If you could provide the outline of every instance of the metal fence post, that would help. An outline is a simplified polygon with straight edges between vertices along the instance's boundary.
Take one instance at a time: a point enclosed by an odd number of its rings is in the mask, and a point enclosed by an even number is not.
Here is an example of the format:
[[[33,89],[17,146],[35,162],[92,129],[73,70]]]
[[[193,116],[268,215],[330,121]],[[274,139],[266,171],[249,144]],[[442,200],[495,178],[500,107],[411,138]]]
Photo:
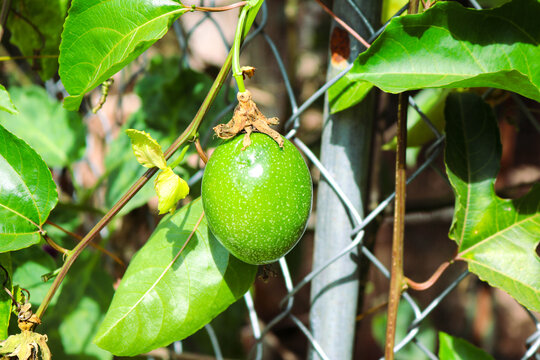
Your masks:
[[[330,115],[326,99],[321,149],[321,161],[362,216],[367,189],[372,130],[373,123],[375,119],[375,103],[373,94],[369,94],[360,104],[340,113]],[[348,360],[353,357],[359,282],[356,252],[337,261],[313,279],[311,290],[311,304],[310,318],[311,328],[315,338],[330,359]],[[327,261],[350,243],[353,225],[343,205],[334,192],[322,178],[318,186],[317,219],[313,269]],[[380,15],[380,2],[363,0],[335,0],[333,8],[333,12],[366,39],[372,35],[372,29],[362,21],[362,16],[371,24],[378,24]],[[334,22],[331,32],[331,50],[327,79],[331,79],[353,61],[364,47]],[[317,353],[310,349],[310,358],[319,360]]]

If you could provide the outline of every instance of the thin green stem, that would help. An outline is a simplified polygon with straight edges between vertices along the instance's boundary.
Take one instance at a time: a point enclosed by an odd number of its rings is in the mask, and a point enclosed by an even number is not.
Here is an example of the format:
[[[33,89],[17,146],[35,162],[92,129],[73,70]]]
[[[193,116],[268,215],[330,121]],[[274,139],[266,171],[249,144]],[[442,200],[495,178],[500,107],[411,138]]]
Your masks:
[[[233,50],[232,67],[233,75],[238,86],[240,92],[245,92],[245,86],[242,71],[240,65],[240,49],[242,44],[245,24],[249,7],[245,5],[241,10],[237,26],[233,46]]]
[[[138,179],[122,197],[89,232],[81,241],[70,253],[67,257],[58,274],[37,311],[36,316],[41,319],[43,316],[49,304],[73,263],[81,253],[99,233],[125,205],[152,177],[158,170],[158,168],[151,168],[145,172],[142,177]],[[165,153],[165,158],[168,159],[184,144],[196,136],[198,129],[203,119],[226,79],[231,67],[232,51],[231,51],[197,113],[191,123],[169,148]]]
[[[410,0],[409,3],[408,14],[417,14],[419,10],[419,0]]]
[[[182,150],[180,153],[180,154],[173,162],[168,165],[171,169],[173,169],[180,165],[180,164],[183,160],[188,149],[189,149],[190,145],[186,145]]]

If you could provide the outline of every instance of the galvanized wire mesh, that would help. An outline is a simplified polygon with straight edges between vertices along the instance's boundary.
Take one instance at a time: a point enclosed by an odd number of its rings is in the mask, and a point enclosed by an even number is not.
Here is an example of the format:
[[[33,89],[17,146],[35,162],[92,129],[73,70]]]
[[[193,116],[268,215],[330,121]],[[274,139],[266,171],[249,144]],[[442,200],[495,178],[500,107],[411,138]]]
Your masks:
[[[289,103],[291,116],[285,122],[286,137],[295,143],[305,155],[311,164],[319,170],[322,178],[328,183],[351,216],[353,230],[350,236],[352,242],[322,266],[314,269],[296,284],[293,282],[286,259],[282,258],[279,262],[283,281],[288,294],[280,301],[281,312],[262,328],[259,321],[252,296],[249,292],[243,297],[248,310],[253,334],[256,341],[249,358],[263,359],[263,340],[277,324],[287,318],[303,333],[311,346],[321,359],[329,359],[321,345],[317,343],[310,331],[299,318],[292,313],[295,297],[299,291],[307,285],[320,273],[338,259],[348,254],[355,249],[360,249],[361,252],[382,275],[389,279],[389,271],[377,257],[363,243],[364,229],[393,202],[394,194],[381,201],[376,208],[364,217],[360,216],[359,210],[354,207],[330,173],[321,163],[318,158],[296,135],[300,125],[300,116],[326,93],[324,92],[350,70],[352,64],[318,89],[302,104],[298,104],[291,81],[279,51],[272,38],[264,31],[269,19],[266,3],[262,8],[258,21],[246,40],[246,44],[256,37],[262,38],[268,45],[273,55],[275,63],[279,70]],[[416,302],[409,293],[405,292],[401,296],[413,311],[414,319],[409,325],[406,336],[394,347],[396,353],[412,342],[431,359],[438,359],[437,355],[431,352],[419,339],[420,326],[448,294],[457,287],[469,274],[467,270],[460,274],[423,309]],[[189,54],[188,47],[194,30],[203,23],[211,23],[218,31],[224,47],[228,50],[231,45],[227,40],[222,29],[212,13],[205,13],[201,20],[189,29],[183,28],[179,21],[175,23],[173,29],[183,55],[182,62],[187,63]],[[414,107],[435,134],[436,139],[427,150],[425,159],[408,179],[407,184],[413,181],[420,174],[432,166],[435,160],[441,155],[444,143],[444,135],[439,133],[430,120],[410,97],[410,105]],[[526,350],[521,359],[540,358],[538,351],[540,347],[540,323],[536,317],[525,308],[537,330],[527,339]],[[371,34],[370,43],[382,32],[386,24],[376,30],[359,8],[351,0],[347,0],[358,17]],[[205,328],[211,341],[215,358],[223,359],[219,339],[209,323]],[[216,118],[211,120],[215,123],[222,121],[224,116],[231,111],[235,104],[231,102]],[[539,126],[525,106],[521,106],[522,110],[535,126]],[[197,183],[202,178],[202,170],[189,180],[190,185]],[[177,342],[172,347],[177,354],[182,353],[182,342]],[[214,1],[201,1],[201,6],[215,6]],[[208,140],[211,134],[201,134],[203,146]],[[480,8],[476,1],[470,0],[470,6]],[[401,15],[408,6],[404,6],[395,16]],[[121,84],[130,84],[132,79],[124,79]],[[108,122],[102,119],[103,126],[107,126]],[[120,85],[120,94],[125,89]]]
[[[256,343],[249,356],[257,360],[263,357],[263,340],[275,325],[287,318],[292,321],[305,336],[307,340],[321,359],[329,359],[324,350],[317,342],[308,328],[292,312],[293,304],[297,293],[333,262],[358,248],[362,253],[385,277],[389,278],[389,271],[383,264],[362,242],[365,228],[392,203],[395,194],[391,194],[372,211],[363,218],[327,170],[312,151],[296,135],[300,123],[299,118],[305,111],[324,95],[327,90],[331,86],[349,71],[352,65],[346,68],[333,79],[327,82],[313,93],[306,101],[299,105],[293,90],[292,84],[279,51],[271,37],[264,31],[269,19],[266,4],[262,7],[260,17],[246,41],[246,45],[255,37],[261,37],[268,45],[272,52],[287,94],[291,114],[285,123],[286,137],[295,143],[310,161],[313,166],[317,167],[325,181],[329,184],[346,209],[352,216],[353,228],[350,244],[326,263],[312,271],[296,284],[293,282],[286,259],[282,258],[279,262],[283,281],[288,294],[280,302],[281,312],[270,321],[263,329],[260,325],[252,296],[248,291],[244,298]],[[421,325],[448,294],[457,287],[459,283],[470,274],[467,270],[460,274],[422,310],[408,292],[404,292],[402,297],[414,312],[414,320],[409,324],[407,334],[395,347],[396,353],[412,342],[431,359],[438,359],[437,355],[431,352],[418,338]],[[411,97],[409,101],[437,137],[426,153],[426,158],[409,178],[407,184],[413,181],[420,174],[430,167],[441,154],[444,143],[444,135],[440,133]],[[521,359],[540,358],[540,322],[532,313],[525,309],[534,323],[536,330],[527,340],[525,353]],[[370,43],[382,32],[387,24],[377,29],[372,26],[359,8],[351,0],[347,0],[358,17],[371,34]],[[178,22],[173,26],[180,46],[184,54],[188,54],[187,47],[194,28],[184,31]],[[223,359],[218,339],[210,324],[205,327],[213,345],[215,358]],[[206,13],[204,17],[196,26],[206,21],[211,22],[223,34],[222,30],[211,13]],[[222,117],[234,107],[233,102],[213,122],[223,121]],[[536,122],[526,107],[521,106],[526,115],[537,126]],[[197,183],[202,175],[202,171],[191,179],[189,183]],[[475,8],[481,8],[476,1],[471,0],[470,5]],[[221,38],[226,48],[231,48],[222,34]],[[394,15],[399,16],[407,9],[407,5]],[[176,343],[176,350],[181,350]],[[208,5],[213,6],[213,0]]]

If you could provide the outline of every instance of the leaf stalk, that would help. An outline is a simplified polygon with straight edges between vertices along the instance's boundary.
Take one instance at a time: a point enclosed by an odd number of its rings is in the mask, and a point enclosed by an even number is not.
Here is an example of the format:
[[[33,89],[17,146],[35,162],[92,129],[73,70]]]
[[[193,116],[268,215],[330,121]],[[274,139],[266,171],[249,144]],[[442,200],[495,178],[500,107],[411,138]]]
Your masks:
[[[429,289],[440,277],[445,270],[450,266],[452,262],[448,261],[443,262],[432,275],[429,279],[424,282],[419,283],[412,280],[408,278],[405,278],[406,281],[408,286],[409,287],[414,290],[421,291]]]
[[[231,10],[235,8],[242,7],[243,7],[249,3],[246,1],[241,1],[230,5],[219,7],[204,7],[194,6],[192,7],[193,11],[210,12],[219,12]]]

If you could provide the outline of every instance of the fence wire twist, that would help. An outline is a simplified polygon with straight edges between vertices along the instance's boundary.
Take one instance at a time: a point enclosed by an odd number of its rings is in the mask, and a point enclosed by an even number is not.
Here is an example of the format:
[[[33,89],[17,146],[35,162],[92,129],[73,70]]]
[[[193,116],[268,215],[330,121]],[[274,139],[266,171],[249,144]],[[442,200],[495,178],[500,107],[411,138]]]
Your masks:
[[[251,294],[246,292],[244,298],[256,344],[251,352],[250,357],[259,360],[263,355],[263,340],[275,325],[287,318],[291,320],[305,336],[311,346],[321,359],[330,359],[307,327],[292,312],[295,295],[325,269],[337,260],[357,248],[386,278],[390,277],[389,271],[382,263],[363,243],[364,229],[393,201],[395,194],[391,194],[372,211],[363,218],[344,193],[336,181],[315,155],[296,135],[300,122],[300,116],[334,84],[351,69],[352,64],[317,90],[302,104],[298,105],[293,89],[282,58],[276,45],[264,29],[268,21],[268,11],[265,3],[261,9],[259,23],[255,23],[254,28],[246,40],[244,46],[256,37],[262,38],[270,48],[284,84],[292,115],[285,122],[286,137],[295,143],[313,165],[318,168],[322,176],[332,189],[350,215],[353,223],[353,230],[350,235],[351,243],[323,265],[314,269],[295,285],[292,280],[286,259],[280,259],[279,264],[287,293],[280,303],[281,310],[262,330]],[[421,324],[441,302],[470,272],[464,271],[458,276],[422,310],[407,292],[402,293],[402,297],[413,311],[414,319],[409,325],[405,336],[395,347],[396,354],[412,341],[429,359],[439,359],[418,338]],[[212,13],[204,13],[202,19],[189,29],[184,29],[177,20],[174,25],[173,29],[182,52],[182,62],[187,65],[189,41],[194,32],[201,24],[209,22],[218,30],[223,47],[228,51],[230,46],[221,27]],[[410,105],[414,108],[436,136],[434,143],[428,148],[425,160],[407,180],[407,185],[433,164],[441,153],[444,143],[444,135],[439,133],[430,120],[414,102],[414,98],[409,98]],[[540,347],[540,323],[533,313],[524,308],[537,329],[526,341],[526,351],[521,359],[540,358],[538,351]],[[385,28],[388,22],[378,29],[374,29],[362,12],[352,0],[346,0],[370,33],[369,43],[375,40]],[[210,339],[216,359],[223,359],[218,337],[209,323],[205,328]],[[236,106],[231,103],[211,121],[217,123]],[[519,107],[540,133],[540,128],[526,107]],[[190,186],[201,180],[202,169],[189,180]],[[124,90],[123,84],[130,84],[139,72],[135,72],[130,79],[123,79],[120,89],[121,94]],[[173,351],[182,354],[182,343],[178,342],[173,345]],[[202,134],[202,144],[207,143],[212,134]],[[215,6],[214,1],[201,1],[201,6]],[[474,0],[468,0],[472,7],[480,10],[480,5]],[[406,10],[407,4],[393,16],[398,16]],[[103,126],[109,127],[107,120],[101,118]],[[52,86],[48,81],[47,88]],[[521,100],[516,96],[519,105]]]

